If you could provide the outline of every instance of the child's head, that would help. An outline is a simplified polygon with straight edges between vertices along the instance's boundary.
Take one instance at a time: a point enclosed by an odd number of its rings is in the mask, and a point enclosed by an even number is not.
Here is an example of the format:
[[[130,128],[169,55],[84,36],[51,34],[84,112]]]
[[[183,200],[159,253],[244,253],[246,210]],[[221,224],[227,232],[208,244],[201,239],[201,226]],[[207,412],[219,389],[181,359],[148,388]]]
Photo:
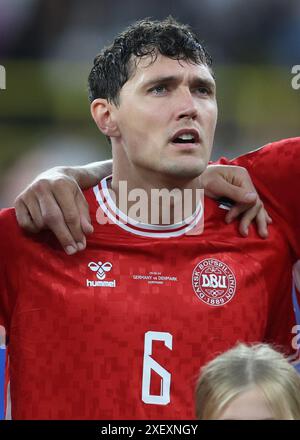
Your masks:
[[[201,369],[201,373],[196,388],[196,415],[198,419],[300,419],[300,377],[282,354],[265,344],[259,344],[251,346],[240,344],[230,350],[218,356]]]

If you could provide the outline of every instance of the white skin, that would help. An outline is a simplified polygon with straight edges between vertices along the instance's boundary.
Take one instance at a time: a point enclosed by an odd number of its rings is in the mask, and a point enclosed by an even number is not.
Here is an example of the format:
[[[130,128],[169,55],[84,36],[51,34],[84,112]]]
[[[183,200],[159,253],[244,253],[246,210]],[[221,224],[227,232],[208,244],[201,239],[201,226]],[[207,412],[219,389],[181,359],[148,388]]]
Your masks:
[[[236,397],[227,405],[225,409],[218,418],[218,420],[266,420],[275,419],[274,415],[265,398],[261,390],[257,387],[253,387],[243,392],[242,392]]]
[[[91,107],[92,114],[100,130],[112,139],[114,158],[114,176],[113,187],[117,186],[118,180],[130,180],[131,187],[146,188],[198,187],[197,175],[202,173],[200,186],[205,188],[206,194],[211,197],[227,196],[238,203],[225,215],[228,223],[244,212],[239,227],[241,235],[247,236],[249,223],[255,218],[261,237],[267,237],[267,224],[272,221],[267,214],[246,170],[240,167],[218,166],[211,166],[203,173],[210,156],[217,116],[217,109],[215,93],[215,84],[208,68],[203,65],[196,65],[159,56],[155,63],[149,65],[149,58],[139,61],[135,74],[124,85],[120,93],[120,107],[115,106],[102,99],[95,100]],[[30,232],[37,232],[43,229],[51,229],[68,254],[72,254],[86,247],[86,240],[84,235],[93,232],[87,203],[79,187],[87,188],[96,184],[101,178],[111,173],[111,164],[96,163],[81,167],[57,167],[39,175],[18,197],[15,202],[16,214],[19,224]],[[199,145],[175,145],[169,142],[173,132],[186,127],[192,127],[197,129],[201,138]],[[157,84],[144,88],[145,82],[154,77],[163,75],[172,76],[173,80]],[[194,85],[194,79],[201,79],[201,84]],[[205,79],[210,83],[202,84]]]
[[[123,86],[120,93],[119,106],[109,103],[103,99],[95,99],[91,106],[92,115],[100,130],[111,138],[113,155],[113,174],[112,187],[117,194],[118,182],[124,180],[128,181],[128,190],[139,188],[146,190],[149,196],[152,188],[183,189],[188,188],[195,189],[200,187],[199,176],[207,166],[211,153],[217,118],[217,108],[215,88],[215,82],[207,66],[181,61],[173,60],[159,54],[152,64],[150,56],[139,60],[135,73]],[[173,144],[172,139],[180,129],[195,129],[199,136],[199,142],[185,144]]]

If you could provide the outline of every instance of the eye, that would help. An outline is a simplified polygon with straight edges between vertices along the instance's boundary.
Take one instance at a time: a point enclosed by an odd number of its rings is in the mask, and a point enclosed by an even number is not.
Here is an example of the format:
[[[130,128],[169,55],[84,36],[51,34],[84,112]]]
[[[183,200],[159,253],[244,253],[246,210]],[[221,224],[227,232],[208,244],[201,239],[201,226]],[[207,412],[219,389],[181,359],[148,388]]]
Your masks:
[[[165,93],[166,93],[167,89],[168,88],[164,85],[158,85],[153,87],[149,90],[152,94],[157,95],[161,95]]]
[[[202,95],[209,95],[211,94],[211,90],[207,87],[203,86],[197,88],[198,93],[200,93]]]

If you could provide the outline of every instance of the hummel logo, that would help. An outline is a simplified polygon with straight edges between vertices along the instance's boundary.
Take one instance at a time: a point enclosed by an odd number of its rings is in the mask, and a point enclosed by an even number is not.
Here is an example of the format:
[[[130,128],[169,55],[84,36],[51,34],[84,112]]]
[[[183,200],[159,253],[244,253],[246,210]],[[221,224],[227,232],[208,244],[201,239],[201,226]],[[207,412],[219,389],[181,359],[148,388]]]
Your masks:
[[[90,262],[88,265],[88,266],[92,271],[97,272],[96,275],[99,280],[102,280],[106,278],[106,273],[104,272],[109,272],[112,268],[112,264],[109,262],[104,263],[100,262],[96,263],[94,262]]]
[[[86,283],[87,287],[116,287],[116,280],[106,281],[104,281],[106,277],[106,272],[109,272],[112,268],[112,264],[109,262],[102,263],[100,260],[98,263],[94,262],[89,262],[88,266],[91,271],[96,272],[96,277],[101,281],[89,280],[87,278]]]

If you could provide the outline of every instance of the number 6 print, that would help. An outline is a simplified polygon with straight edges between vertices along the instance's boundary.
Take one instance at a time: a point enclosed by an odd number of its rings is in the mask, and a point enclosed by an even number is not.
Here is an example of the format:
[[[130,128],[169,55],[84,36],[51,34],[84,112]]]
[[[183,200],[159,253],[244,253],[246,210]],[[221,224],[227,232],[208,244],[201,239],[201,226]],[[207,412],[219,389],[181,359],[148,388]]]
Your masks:
[[[145,333],[144,350],[143,371],[142,386],[142,401],[147,404],[166,405],[170,402],[170,394],[171,374],[158,363],[151,357],[152,353],[152,341],[163,341],[166,347],[172,350],[172,334],[164,332],[159,332],[149,331]],[[150,392],[151,370],[155,371],[161,378],[161,390],[160,395],[151,395]]]

